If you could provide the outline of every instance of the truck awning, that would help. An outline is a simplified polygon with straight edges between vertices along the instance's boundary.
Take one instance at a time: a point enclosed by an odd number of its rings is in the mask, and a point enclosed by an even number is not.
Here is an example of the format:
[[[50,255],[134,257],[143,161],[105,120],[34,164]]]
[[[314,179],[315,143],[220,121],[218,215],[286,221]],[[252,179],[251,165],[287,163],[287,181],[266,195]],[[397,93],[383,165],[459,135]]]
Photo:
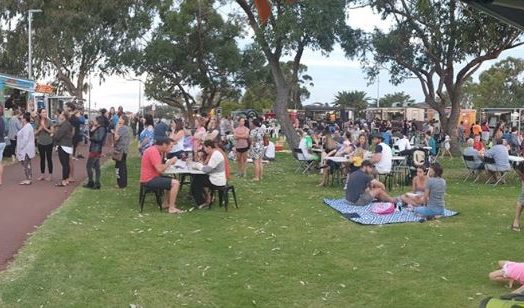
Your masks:
[[[524,0],[461,0],[471,6],[476,8],[504,22],[514,26],[524,31]]]

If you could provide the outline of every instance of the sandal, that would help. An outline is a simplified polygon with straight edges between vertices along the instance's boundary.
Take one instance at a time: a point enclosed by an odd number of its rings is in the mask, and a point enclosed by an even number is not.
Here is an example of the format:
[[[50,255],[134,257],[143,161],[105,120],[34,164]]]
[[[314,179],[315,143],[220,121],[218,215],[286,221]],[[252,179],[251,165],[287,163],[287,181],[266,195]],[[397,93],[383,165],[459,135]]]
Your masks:
[[[210,204],[209,203],[204,203],[200,205],[199,204],[198,209],[210,208],[209,207]]]
[[[512,231],[516,232],[520,232],[521,230],[520,226],[516,225],[512,225],[511,228]]]
[[[60,182],[61,183],[56,183],[55,186],[58,187],[66,187],[66,185],[64,183]]]
[[[31,181],[23,181],[18,184],[20,185],[31,185]]]
[[[178,214],[185,213],[185,211],[184,210],[176,209],[175,207],[175,210],[168,209],[168,213],[171,214]]]

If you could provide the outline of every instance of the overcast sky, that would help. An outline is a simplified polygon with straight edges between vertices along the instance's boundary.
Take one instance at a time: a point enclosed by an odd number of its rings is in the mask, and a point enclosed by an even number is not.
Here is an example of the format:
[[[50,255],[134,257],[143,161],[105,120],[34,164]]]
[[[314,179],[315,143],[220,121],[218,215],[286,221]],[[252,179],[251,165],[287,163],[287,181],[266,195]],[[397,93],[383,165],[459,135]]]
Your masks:
[[[423,101],[423,95],[419,83],[415,80],[409,80],[397,87],[388,82],[389,78],[387,72],[383,71],[380,76],[380,83],[368,86],[364,75],[358,62],[347,59],[339,46],[327,57],[323,56],[318,52],[305,51],[302,63],[308,66],[308,74],[313,77],[314,87],[310,88],[311,96],[305,103],[322,102],[332,102],[337,92],[347,90],[357,90],[366,91],[369,97],[374,98],[398,91],[403,91],[409,94],[417,101]],[[107,78],[106,82],[100,85],[93,80],[93,89],[91,95],[92,108],[111,107],[123,106],[125,110],[134,111],[138,110],[139,81],[129,81],[122,77],[112,76]],[[386,30],[389,24],[383,21],[368,8],[350,10],[348,17],[350,24],[354,27],[358,27],[370,32],[376,26]],[[497,60],[485,62],[475,75],[475,79],[482,70],[486,69],[496,62],[509,56],[520,57],[524,56],[524,46],[504,52]],[[142,106],[149,103],[143,95]]]

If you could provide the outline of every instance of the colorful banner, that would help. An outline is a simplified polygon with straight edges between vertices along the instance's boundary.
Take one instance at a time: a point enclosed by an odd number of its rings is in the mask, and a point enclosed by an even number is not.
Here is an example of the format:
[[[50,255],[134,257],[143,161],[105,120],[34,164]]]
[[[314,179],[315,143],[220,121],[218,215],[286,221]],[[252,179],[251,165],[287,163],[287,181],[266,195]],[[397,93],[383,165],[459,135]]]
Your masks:
[[[18,78],[16,77],[3,74],[0,74],[0,83],[3,87],[7,87],[16,89],[29,92],[34,92],[36,84],[34,81],[26,79]]]

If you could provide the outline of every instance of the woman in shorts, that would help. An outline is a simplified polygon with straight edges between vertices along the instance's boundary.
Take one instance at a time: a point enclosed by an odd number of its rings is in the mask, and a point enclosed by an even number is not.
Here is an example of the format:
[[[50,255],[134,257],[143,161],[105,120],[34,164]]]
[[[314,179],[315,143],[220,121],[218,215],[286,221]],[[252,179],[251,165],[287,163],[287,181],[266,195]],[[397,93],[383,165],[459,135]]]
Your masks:
[[[238,127],[234,129],[235,146],[237,154],[238,172],[238,177],[244,177],[246,174],[246,165],[248,152],[249,148],[249,144],[250,130],[245,125],[245,118],[240,118],[238,125]]]

